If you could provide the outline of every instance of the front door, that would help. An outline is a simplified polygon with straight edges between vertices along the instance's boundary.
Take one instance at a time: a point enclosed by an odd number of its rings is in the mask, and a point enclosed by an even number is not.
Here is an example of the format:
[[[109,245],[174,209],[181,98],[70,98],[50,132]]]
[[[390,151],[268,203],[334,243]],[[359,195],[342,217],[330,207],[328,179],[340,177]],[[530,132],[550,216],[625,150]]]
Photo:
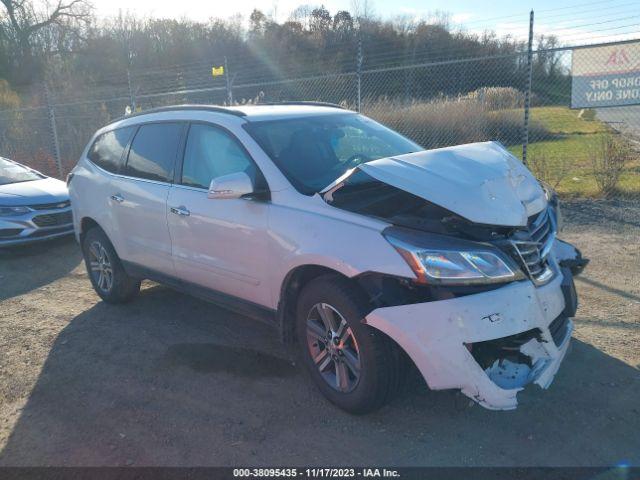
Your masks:
[[[168,223],[171,236],[173,257],[178,276],[184,280],[264,306],[269,306],[271,291],[265,283],[268,241],[267,222],[269,203],[263,200],[245,198],[233,199],[210,199],[206,196],[212,179],[229,173],[245,172],[253,179],[254,185],[262,183],[261,175],[253,161],[237,139],[224,129],[209,124],[193,123],[188,130],[181,173],[170,191],[168,201]]]

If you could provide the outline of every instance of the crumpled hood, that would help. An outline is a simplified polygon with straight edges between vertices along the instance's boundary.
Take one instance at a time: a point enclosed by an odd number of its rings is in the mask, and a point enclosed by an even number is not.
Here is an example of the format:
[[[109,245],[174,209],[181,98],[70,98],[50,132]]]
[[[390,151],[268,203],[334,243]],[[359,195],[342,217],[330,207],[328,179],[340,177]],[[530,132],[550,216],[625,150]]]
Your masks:
[[[521,162],[497,142],[484,142],[437,149],[371,161],[357,167],[375,179],[406,191],[453,212],[475,223],[504,226],[525,226],[529,216],[539,212],[546,206],[545,194],[539,183],[531,173]]]
[[[0,185],[0,205],[9,206],[25,205],[45,203],[52,203],[65,201],[69,199],[68,189],[65,182],[52,178],[43,178],[45,179],[31,181],[14,183],[6,185]]]

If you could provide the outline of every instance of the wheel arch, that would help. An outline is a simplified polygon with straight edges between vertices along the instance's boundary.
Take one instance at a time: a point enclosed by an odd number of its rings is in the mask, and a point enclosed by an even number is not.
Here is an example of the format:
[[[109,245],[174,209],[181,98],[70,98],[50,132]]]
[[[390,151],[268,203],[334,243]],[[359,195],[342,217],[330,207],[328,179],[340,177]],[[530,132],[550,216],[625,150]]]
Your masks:
[[[97,227],[104,231],[104,230],[99,224],[96,220],[88,216],[86,216],[81,219],[80,224],[80,230],[79,234],[81,242],[88,231],[92,228]]]
[[[284,343],[291,344],[295,342],[295,311],[298,297],[304,286],[317,278],[327,275],[334,275],[349,280],[354,286],[354,288],[360,288],[355,281],[337,270],[323,265],[315,264],[307,264],[297,266],[289,271],[286,275],[281,285],[277,311],[277,320],[281,339]]]

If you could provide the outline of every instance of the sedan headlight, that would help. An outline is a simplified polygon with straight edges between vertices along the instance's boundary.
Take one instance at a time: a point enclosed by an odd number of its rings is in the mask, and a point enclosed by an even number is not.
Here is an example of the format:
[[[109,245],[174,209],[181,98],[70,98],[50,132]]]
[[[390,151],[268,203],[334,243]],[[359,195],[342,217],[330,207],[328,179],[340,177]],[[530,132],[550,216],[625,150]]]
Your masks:
[[[390,242],[412,269],[416,277],[416,282],[424,284],[449,285],[462,285],[495,283],[518,280],[525,278],[521,270],[498,252],[492,252],[489,247],[455,239],[450,242],[443,242],[439,235],[434,247],[418,245],[392,234],[386,233],[385,237]],[[445,244],[452,243],[451,247]]]
[[[16,216],[24,214],[30,212],[29,208],[25,206],[0,206],[0,217]]]

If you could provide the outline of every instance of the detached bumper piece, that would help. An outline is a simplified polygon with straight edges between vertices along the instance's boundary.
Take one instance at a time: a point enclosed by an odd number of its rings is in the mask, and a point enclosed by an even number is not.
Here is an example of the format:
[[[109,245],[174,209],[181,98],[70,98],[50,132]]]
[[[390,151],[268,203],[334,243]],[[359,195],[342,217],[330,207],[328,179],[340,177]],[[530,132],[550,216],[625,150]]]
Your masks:
[[[556,256],[559,264],[562,268],[567,268],[571,271],[573,276],[577,276],[582,272],[589,262],[590,260],[583,257],[581,251],[572,245],[566,242],[557,239],[555,248],[556,252]]]
[[[502,389],[520,389],[530,383],[535,382],[550,365],[552,357],[544,347],[544,343],[549,341],[543,337],[543,332],[537,328],[516,335],[468,345],[473,357],[492,381]],[[549,332],[554,343],[559,350],[568,339],[571,326],[569,318],[560,315],[549,326]]]

